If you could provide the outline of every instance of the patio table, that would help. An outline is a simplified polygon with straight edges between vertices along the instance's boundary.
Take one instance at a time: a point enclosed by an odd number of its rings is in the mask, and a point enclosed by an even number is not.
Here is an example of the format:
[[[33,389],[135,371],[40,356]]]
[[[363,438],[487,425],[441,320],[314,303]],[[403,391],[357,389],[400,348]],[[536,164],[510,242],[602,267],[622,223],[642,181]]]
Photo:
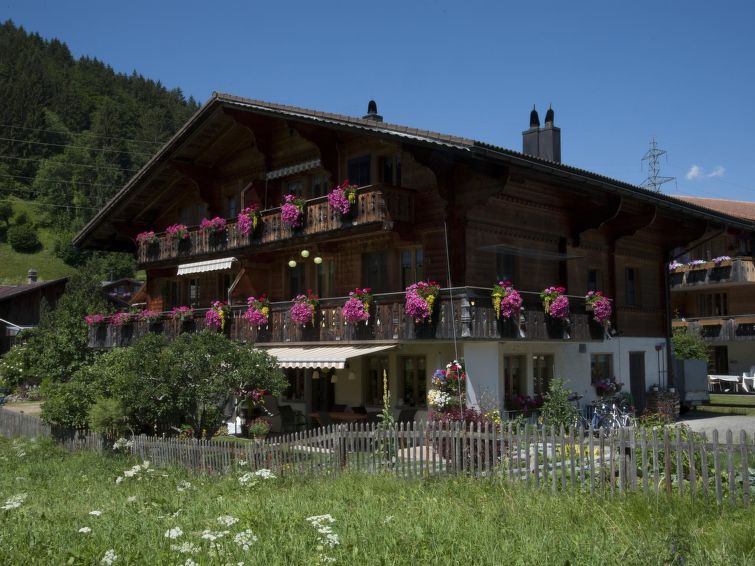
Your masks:
[[[724,375],[709,375],[709,380],[719,380],[723,387],[724,383],[732,384],[735,392],[739,391],[740,376]]]

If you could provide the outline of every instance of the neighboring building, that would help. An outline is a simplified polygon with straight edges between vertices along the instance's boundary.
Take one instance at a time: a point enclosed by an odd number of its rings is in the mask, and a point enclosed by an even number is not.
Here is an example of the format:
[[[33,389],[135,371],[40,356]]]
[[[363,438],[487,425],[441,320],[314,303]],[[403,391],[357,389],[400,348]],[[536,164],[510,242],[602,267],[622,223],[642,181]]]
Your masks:
[[[124,278],[113,281],[106,281],[102,282],[102,291],[111,303],[118,307],[128,307],[137,297],[138,294],[145,282],[130,278]]]
[[[18,285],[0,285],[0,355],[8,351],[14,343],[15,337],[21,330],[39,325],[42,301],[44,301],[53,309],[64,292],[68,277],[49,281],[37,281],[37,271],[29,269],[27,283]]]
[[[544,393],[553,377],[563,377],[588,400],[595,397],[594,379],[617,377],[642,405],[644,393],[665,372],[670,321],[666,290],[667,264],[672,251],[719,229],[753,232],[754,223],[560,163],[560,132],[549,109],[543,128],[533,110],[524,139],[525,154],[458,137],[384,123],[372,101],[363,119],[215,94],[75,238],[79,247],[134,251],[148,278],[140,297],[150,309],[165,311],[180,305],[208,308],[213,300],[231,297],[236,317],[229,329],[231,336],[273,350],[291,383],[285,398],[308,413],[341,405],[379,407],[382,397],[382,374],[386,370],[397,407],[423,408],[432,372],[457,356],[465,358],[471,402],[487,401],[510,408],[515,396]],[[420,279],[436,279],[443,286],[433,327],[417,327],[404,310],[404,288]],[[510,279],[525,299],[520,335],[498,325],[491,304],[490,287],[499,279]],[[568,288],[572,313],[567,334],[547,326],[538,292],[554,284]],[[583,296],[594,288],[614,299],[613,339],[592,331]],[[371,287],[376,296],[368,323],[345,326],[340,313],[347,293],[357,287]],[[359,187],[356,217],[345,221],[328,207],[327,193],[345,178]],[[314,327],[292,324],[288,312],[291,298],[309,288],[322,296]],[[253,329],[241,318],[247,297],[266,293],[273,301],[269,325]],[[286,193],[306,198],[306,226],[298,233],[282,223],[279,206]],[[129,343],[147,328],[139,324],[130,329],[92,330],[91,344],[97,348]],[[263,211],[259,237],[242,237],[235,221],[240,210],[257,203]],[[218,215],[229,220],[226,236],[212,238],[197,229],[201,219]],[[176,222],[191,226],[187,241],[172,241],[163,231]],[[137,233],[156,230],[157,243],[134,246]],[[169,336],[181,331],[178,321],[166,320],[160,328]]]
[[[723,375],[740,375],[755,366],[755,267],[753,263],[753,239],[746,234],[730,230],[726,230],[688,250],[682,250],[677,260],[681,265],[671,271],[670,278],[675,327],[700,331],[703,337],[710,342],[712,350],[708,373]],[[683,201],[749,220],[755,220],[755,202],[750,202],[694,197],[680,197]]]

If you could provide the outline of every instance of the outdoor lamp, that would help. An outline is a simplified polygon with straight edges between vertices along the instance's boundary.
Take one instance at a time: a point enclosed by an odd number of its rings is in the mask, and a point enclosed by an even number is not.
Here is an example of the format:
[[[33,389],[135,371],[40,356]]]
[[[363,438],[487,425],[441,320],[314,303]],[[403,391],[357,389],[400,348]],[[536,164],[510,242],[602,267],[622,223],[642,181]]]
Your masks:
[[[304,258],[308,258],[310,254],[310,253],[307,249],[301,251],[301,257]]]
[[[337,374],[334,373],[331,378],[331,383],[336,383],[338,382],[338,378]]]
[[[297,266],[297,262],[293,259],[292,259],[288,262],[288,266],[291,268],[295,268]]]
[[[313,380],[319,379],[320,378],[320,374],[319,371],[316,370],[312,372],[312,376],[311,376]]]
[[[348,378],[351,382],[352,381],[356,379],[356,375],[355,372],[351,371],[348,374]]]
[[[323,260],[320,256],[316,256],[313,261],[314,261],[315,264],[321,264]]]

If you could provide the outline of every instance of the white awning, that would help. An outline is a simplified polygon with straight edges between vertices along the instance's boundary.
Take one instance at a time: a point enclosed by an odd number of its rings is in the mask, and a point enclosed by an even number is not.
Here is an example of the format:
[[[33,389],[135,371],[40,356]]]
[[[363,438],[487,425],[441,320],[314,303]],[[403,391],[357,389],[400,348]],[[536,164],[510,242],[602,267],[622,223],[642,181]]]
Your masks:
[[[344,346],[280,347],[262,348],[277,358],[279,367],[286,368],[330,368],[343,369],[348,359],[395,348],[395,345],[383,345],[379,346]]]
[[[231,269],[234,263],[239,261],[234,257],[229,258],[217,259],[178,265],[177,276],[214,271],[223,271]]]

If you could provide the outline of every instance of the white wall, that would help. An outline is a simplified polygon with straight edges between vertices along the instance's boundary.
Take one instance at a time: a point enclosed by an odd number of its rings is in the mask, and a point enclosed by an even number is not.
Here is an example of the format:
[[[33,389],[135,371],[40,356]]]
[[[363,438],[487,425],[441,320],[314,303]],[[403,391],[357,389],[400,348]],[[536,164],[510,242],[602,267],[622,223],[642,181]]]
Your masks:
[[[727,342],[728,350],[729,372],[732,375],[741,376],[743,372],[749,372],[750,368],[755,365],[755,342]]]

